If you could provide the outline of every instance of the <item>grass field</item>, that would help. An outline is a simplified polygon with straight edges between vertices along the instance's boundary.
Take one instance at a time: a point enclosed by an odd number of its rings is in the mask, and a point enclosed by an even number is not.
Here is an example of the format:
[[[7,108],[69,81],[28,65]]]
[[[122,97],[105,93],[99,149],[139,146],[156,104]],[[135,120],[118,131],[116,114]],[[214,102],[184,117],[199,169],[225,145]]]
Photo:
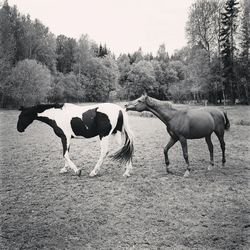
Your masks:
[[[209,154],[205,140],[189,140],[189,157],[193,171],[189,178],[183,178],[185,167],[180,145],[176,144],[169,152],[171,176],[165,173],[163,149],[169,138],[163,123],[156,119],[130,115],[130,123],[135,135],[135,150],[133,174],[130,178],[123,178],[124,166],[107,159],[98,176],[92,179],[88,176],[99,156],[99,145],[98,138],[78,140],[73,140],[71,148],[71,159],[83,169],[81,178],[74,176],[73,172],[63,175],[58,174],[60,169],[64,164],[61,142],[47,125],[35,121],[22,135],[16,131],[18,112],[0,110],[1,129],[0,133],[1,155],[0,159],[1,177],[0,189],[1,195],[0,249],[158,249],[250,249],[250,223],[249,184],[250,157],[249,153],[250,141],[250,107],[236,106],[227,108],[228,116],[231,122],[231,128],[225,135],[227,164],[221,167],[221,152],[217,138],[213,136],[215,159],[215,165],[211,171],[206,171],[209,164]]]

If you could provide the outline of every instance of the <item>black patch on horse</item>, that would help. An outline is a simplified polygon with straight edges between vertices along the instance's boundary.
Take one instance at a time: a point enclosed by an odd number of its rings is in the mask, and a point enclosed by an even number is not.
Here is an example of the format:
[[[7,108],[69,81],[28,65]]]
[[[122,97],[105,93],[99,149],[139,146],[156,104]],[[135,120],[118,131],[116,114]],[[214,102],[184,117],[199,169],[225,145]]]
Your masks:
[[[62,109],[62,108],[64,105],[64,103],[60,104],[58,103],[55,103],[51,104],[40,104],[33,107],[35,108],[37,113],[41,113],[48,109],[54,108],[57,109]]]
[[[93,109],[91,109],[87,111],[82,114],[82,119],[78,117],[76,117],[72,118],[71,122],[71,126],[73,131],[76,136],[82,136],[86,138],[90,138],[98,135],[97,129],[96,118],[96,112],[97,108]]]
[[[101,112],[98,112],[97,110],[96,114],[96,118],[97,128],[98,134],[100,138],[101,139],[106,136],[109,135],[110,132],[112,128],[110,121],[107,115]]]
[[[113,134],[117,133],[117,131],[121,131],[120,132],[122,131],[123,121],[123,115],[121,109],[119,112],[117,123],[115,128],[112,133]]]
[[[76,117],[72,118],[71,122],[71,126],[73,131],[76,136],[82,136],[86,138],[90,138],[99,135],[100,137],[101,138],[108,135],[109,134],[112,127],[111,126],[108,116],[105,114],[97,111],[98,108],[94,108],[96,109],[91,109],[87,111],[82,114],[82,119],[78,117]]]

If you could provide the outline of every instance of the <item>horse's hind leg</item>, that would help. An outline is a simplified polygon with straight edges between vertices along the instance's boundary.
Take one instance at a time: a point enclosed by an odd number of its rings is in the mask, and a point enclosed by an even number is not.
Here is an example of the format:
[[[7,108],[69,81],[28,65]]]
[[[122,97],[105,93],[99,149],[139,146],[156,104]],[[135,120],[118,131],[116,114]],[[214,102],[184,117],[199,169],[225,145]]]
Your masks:
[[[132,169],[132,161],[130,160],[131,161],[127,162],[126,166],[126,170],[124,174],[122,175],[125,177],[129,177],[130,175],[130,173]]]
[[[116,141],[119,146],[122,146],[123,142],[122,144],[123,140],[122,137],[125,137],[125,134],[118,131],[114,134],[114,136]],[[129,177],[130,175],[130,173],[132,169],[132,160],[129,160],[126,164],[126,169],[123,175],[125,177]]]
[[[222,152],[222,165],[224,166],[226,161],[225,156],[225,144],[224,137],[224,133],[217,133],[215,132],[219,140]]]
[[[60,169],[60,174],[63,174],[68,172],[68,168],[70,167],[67,160],[65,158],[65,163],[64,167]],[[69,153],[69,149],[68,147],[68,151]]]
[[[122,133],[118,131],[113,135],[116,141],[119,146],[122,146]]]
[[[91,172],[90,175],[91,177],[96,176],[98,171],[99,171],[102,164],[104,160],[108,153],[109,136],[105,136],[107,137],[103,137],[100,142],[101,148],[101,154],[99,159],[94,168]]]
[[[164,149],[165,160],[166,168],[167,173],[170,173],[169,168],[168,168],[170,163],[169,162],[168,153],[169,149],[179,140],[176,138],[170,137],[170,139],[168,143]]]
[[[188,155],[188,151],[187,142],[186,138],[182,137],[181,139],[180,137],[180,142],[182,147],[183,155],[184,158],[186,162],[187,166],[187,170],[185,172],[184,177],[188,177],[190,173],[190,169]]]
[[[206,137],[205,136],[206,143],[207,143],[210,154],[210,163],[213,167],[214,163],[213,150],[213,145],[211,139],[211,135],[210,135]],[[209,165],[208,170],[210,170],[210,166]]]

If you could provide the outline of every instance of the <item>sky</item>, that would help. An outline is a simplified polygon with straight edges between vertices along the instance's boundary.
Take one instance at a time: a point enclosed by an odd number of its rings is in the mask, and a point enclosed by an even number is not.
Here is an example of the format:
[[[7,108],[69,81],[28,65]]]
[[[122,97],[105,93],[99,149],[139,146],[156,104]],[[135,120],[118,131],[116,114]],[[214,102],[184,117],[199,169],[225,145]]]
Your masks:
[[[185,26],[188,16],[188,9],[195,0],[7,0],[12,7],[15,4],[20,12],[25,15],[30,14],[32,21],[36,18],[40,20],[44,25],[49,27],[50,31],[56,35],[62,34],[69,37],[79,39],[82,34],[88,34],[91,39],[98,43],[106,44],[108,48],[118,56],[121,53],[131,53],[137,50],[141,47],[144,53],[152,52],[155,55],[160,45],[164,43],[168,52],[172,54],[175,49],[179,49],[186,45],[185,30]]]

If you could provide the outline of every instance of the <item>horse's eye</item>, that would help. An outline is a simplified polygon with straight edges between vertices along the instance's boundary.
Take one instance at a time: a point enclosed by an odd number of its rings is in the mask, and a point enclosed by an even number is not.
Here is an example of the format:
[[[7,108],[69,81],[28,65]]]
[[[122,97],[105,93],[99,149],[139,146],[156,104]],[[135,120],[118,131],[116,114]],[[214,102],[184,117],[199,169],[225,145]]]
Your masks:
[[[141,103],[143,101],[139,100],[138,99],[138,103]]]

